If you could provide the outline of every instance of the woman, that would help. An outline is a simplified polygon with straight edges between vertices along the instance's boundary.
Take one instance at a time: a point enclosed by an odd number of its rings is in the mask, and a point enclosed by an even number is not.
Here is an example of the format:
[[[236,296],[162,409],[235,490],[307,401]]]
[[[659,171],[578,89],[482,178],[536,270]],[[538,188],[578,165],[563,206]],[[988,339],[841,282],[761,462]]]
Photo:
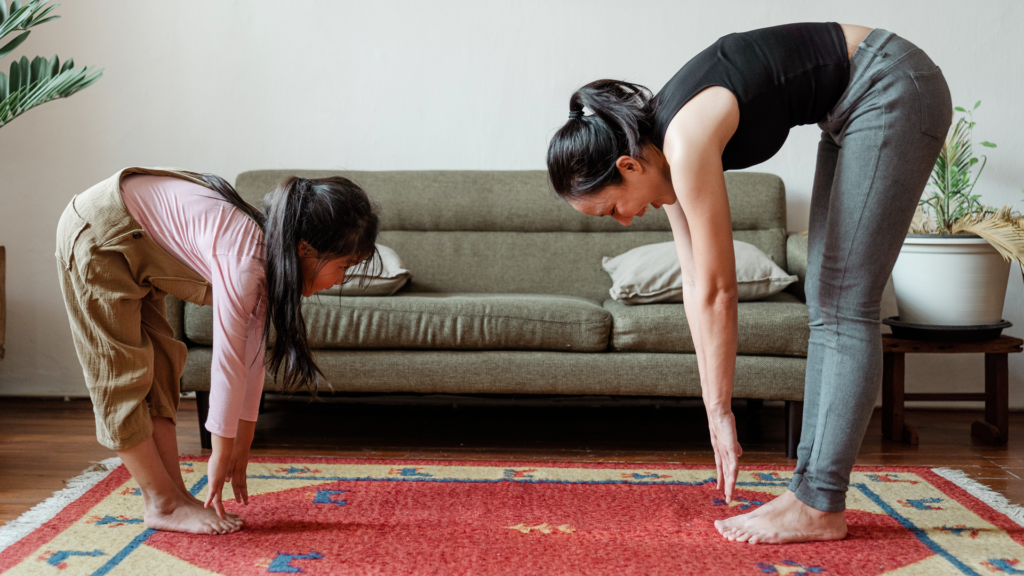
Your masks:
[[[376,268],[379,219],[368,197],[358,186],[341,177],[310,180],[293,177],[285,180],[265,200],[266,215],[247,204],[227,182],[214,175],[170,170],[129,168],[75,197],[62,215],[57,232],[57,255],[63,291],[76,347],[94,406],[99,443],[116,451],[140,487],[145,504],[145,524],[151,529],[223,535],[241,529],[242,519],[225,511],[220,497],[224,484],[230,481],[237,502],[247,503],[246,470],[263,383],[266,334],[272,326],[277,334],[267,363],[288,391],[307,386],[315,392],[320,372],[311,355],[300,305],[301,298],[343,282],[347,268],[371,257]],[[204,503],[188,492],[179,469],[175,427],[180,381],[186,357],[186,345],[175,339],[165,314],[164,300],[167,293],[198,305],[214,306],[214,332],[210,411],[205,427],[212,433],[212,454],[208,463],[209,495]]]
[[[811,328],[805,386],[803,432],[793,479],[786,493],[760,509],[715,524],[725,538],[754,544],[840,539],[846,536],[845,495],[858,448],[873,408],[881,379],[880,298],[952,118],[949,92],[941,72],[918,47],[888,31],[833,23],[788,24],[724,37],[689,61],[653,99],[646,87],[604,79],[583,87],[570,98],[570,120],[553,136],[548,153],[548,170],[555,190],[578,211],[595,216],[612,216],[625,226],[651,208],[665,208],[672,227],[683,276],[684,307],[694,341],[721,488],[731,500],[741,452],[730,407],[737,342],[737,295],[730,215],[723,171],[749,167],[768,159],[779,150],[793,126],[817,123],[822,130],[811,202],[808,266],[805,286]]]

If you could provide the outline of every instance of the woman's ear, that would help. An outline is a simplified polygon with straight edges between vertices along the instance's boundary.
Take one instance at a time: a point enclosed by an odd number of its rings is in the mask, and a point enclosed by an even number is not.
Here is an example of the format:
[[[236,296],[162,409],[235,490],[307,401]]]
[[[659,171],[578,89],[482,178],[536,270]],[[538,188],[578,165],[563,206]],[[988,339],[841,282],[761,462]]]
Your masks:
[[[632,173],[639,174],[643,172],[643,167],[639,161],[629,156],[620,156],[616,162],[616,166],[623,177],[628,173]]]

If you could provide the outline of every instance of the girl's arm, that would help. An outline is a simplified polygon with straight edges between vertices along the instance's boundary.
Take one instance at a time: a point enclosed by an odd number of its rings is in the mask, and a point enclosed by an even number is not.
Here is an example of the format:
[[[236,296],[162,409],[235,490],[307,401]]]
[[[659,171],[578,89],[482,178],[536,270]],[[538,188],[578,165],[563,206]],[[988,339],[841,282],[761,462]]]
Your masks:
[[[255,312],[260,297],[263,273],[263,262],[253,258],[217,254],[213,259],[213,293],[214,323],[210,410],[205,426],[212,434],[212,453],[208,465],[209,490],[206,504],[213,507],[223,519],[225,515],[221,499],[224,483],[231,483],[236,500],[247,504],[246,470],[263,381],[262,329],[261,316]]]
[[[673,187],[678,201],[675,205],[665,206],[673,231],[683,279],[684,305],[694,344],[716,460],[719,487],[724,489],[727,500],[731,500],[742,450],[737,441],[731,399],[734,381],[737,343],[737,289],[731,218],[721,159],[722,151],[738,125],[738,107],[732,94],[722,87],[704,89],[677,113],[666,134],[664,152],[670,167]]]

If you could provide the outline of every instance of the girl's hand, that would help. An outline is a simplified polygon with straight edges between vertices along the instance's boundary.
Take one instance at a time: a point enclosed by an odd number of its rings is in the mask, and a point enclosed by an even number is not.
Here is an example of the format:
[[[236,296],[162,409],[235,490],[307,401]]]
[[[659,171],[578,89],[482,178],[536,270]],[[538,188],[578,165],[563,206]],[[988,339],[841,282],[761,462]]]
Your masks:
[[[244,450],[238,449],[239,443],[236,443],[236,447],[233,458],[233,464],[230,476],[230,480],[232,487],[236,503],[247,505],[248,501],[246,478],[249,455],[248,445]]]
[[[207,470],[208,484],[208,494],[205,504],[206,509],[212,507],[221,519],[227,519],[222,500],[222,492],[225,483],[230,483],[235,475],[235,467],[234,438],[225,438],[212,433],[212,454],[208,462]],[[243,479],[245,465],[243,463]]]
[[[233,465],[230,478],[236,503],[248,504],[247,482],[246,478],[250,447],[254,436],[255,422],[239,420],[236,438],[234,439],[233,454]]]
[[[709,411],[708,417],[711,440],[714,449],[717,473],[717,489],[724,490],[726,503],[731,502],[738,472],[738,460],[742,453],[742,449],[738,442],[734,416],[731,411],[723,413],[713,413]]]

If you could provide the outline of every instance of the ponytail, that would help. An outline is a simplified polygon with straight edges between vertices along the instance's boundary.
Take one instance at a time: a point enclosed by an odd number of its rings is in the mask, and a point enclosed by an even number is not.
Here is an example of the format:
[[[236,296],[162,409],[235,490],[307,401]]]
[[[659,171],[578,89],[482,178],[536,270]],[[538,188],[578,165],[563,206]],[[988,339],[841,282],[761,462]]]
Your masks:
[[[653,118],[652,92],[644,86],[616,80],[597,80],[579,89],[570,99],[570,119],[554,136],[549,145],[547,160],[549,177],[556,192],[563,198],[577,198],[600,192],[606,186],[620,183],[622,179],[616,164],[619,157],[628,156],[638,159],[644,158],[643,146],[649,143]],[[594,115],[583,115],[584,108],[589,108]]]

